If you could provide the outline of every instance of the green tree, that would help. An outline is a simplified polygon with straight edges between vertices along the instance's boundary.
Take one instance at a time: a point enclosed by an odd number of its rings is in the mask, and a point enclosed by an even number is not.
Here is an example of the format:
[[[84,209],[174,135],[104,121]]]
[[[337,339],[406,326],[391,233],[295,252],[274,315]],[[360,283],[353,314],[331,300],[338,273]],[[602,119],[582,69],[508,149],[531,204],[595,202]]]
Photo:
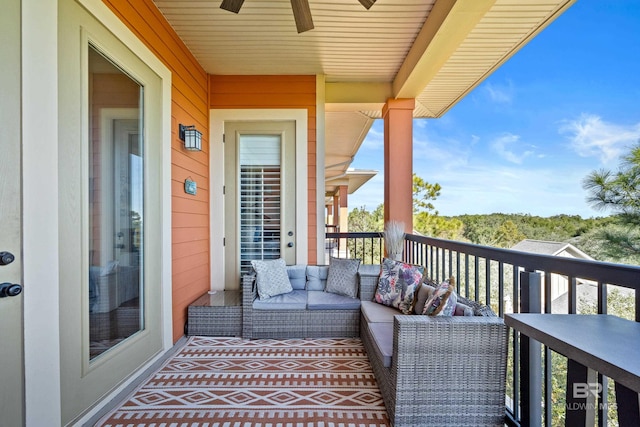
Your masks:
[[[509,248],[513,246],[527,237],[519,230],[517,225],[511,220],[507,220],[496,230],[495,237],[495,246]]]
[[[616,172],[604,169],[593,171],[583,180],[583,187],[588,193],[587,201],[595,208],[601,210],[609,210],[615,213],[621,227],[608,227],[602,230],[601,237],[624,254],[631,255],[640,255],[640,233],[638,229],[640,224],[640,140],[630,150],[628,154],[622,156],[620,166]]]
[[[435,215],[431,215],[426,212],[420,212],[414,215],[414,229],[423,235],[450,240],[462,240],[464,227],[463,222],[455,218],[447,218]]]
[[[383,208],[383,204],[380,204],[374,211],[370,212],[365,209],[365,207],[355,208],[348,214],[348,226],[350,232],[379,232],[383,231],[383,217],[384,213]]]
[[[431,201],[436,199],[440,195],[441,187],[438,183],[432,184],[426,181],[414,173],[413,176],[413,210],[414,214],[421,212],[425,212],[429,213],[432,212],[436,215],[439,215]]]
[[[370,212],[363,207],[353,209],[348,215],[349,232],[383,232],[383,206],[381,203],[374,211]],[[382,248],[381,241],[377,239],[367,239],[359,240],[348,240],[348,249],[350,256],[360,259],[366,264],[375,264],[380,263],[382,256]]]
[[[439,216],[438,212],[432,202],[440,195],[441,187],[438,183],[432,184],[413,173],[413,214],[414,230],[424,235],[451,240],[460,240],[463,232],[463,226],[462,222],[456,219],[450,219]]]

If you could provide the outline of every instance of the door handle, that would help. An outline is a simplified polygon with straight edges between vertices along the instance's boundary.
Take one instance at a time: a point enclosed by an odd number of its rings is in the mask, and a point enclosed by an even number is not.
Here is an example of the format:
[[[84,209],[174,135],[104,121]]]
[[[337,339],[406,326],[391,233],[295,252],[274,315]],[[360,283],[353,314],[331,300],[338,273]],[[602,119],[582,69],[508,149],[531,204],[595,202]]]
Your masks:
[[[7,283],[3,283],[1,284],[0,285],[0,298],[17,296],[18,295],[22,292],[22,286],[18,284]]]
[[[11,264],[15,259],[14,255],[13,254],[9,252],[3,251],[4,252],[0,252],[0,266],[3,266]]]

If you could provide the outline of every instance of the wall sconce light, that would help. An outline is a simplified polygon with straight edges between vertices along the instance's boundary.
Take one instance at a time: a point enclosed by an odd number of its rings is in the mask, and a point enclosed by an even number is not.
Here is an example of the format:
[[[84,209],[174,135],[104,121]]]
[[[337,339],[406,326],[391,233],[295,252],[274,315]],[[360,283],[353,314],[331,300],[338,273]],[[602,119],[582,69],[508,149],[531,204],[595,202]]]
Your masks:
[[[196,129],[194,125],[188,126],[183,125],[179,123],[179,137],[184,143],[186,149],[193,151],[201,151],[202,143],[202,133]]]

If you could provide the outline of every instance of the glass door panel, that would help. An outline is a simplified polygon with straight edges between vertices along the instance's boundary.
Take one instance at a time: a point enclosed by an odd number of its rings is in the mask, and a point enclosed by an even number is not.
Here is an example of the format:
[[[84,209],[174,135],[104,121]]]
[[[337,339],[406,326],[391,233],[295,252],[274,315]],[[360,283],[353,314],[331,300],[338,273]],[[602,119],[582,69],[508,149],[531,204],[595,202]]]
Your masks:
[[[143,243],[144,157],[142,136],[143,98],[143,87],[100,53],[93,46],[89,46],[89,178],[89,347],[90,360],[95,358],[144,328],[142,307],[143,293]]]

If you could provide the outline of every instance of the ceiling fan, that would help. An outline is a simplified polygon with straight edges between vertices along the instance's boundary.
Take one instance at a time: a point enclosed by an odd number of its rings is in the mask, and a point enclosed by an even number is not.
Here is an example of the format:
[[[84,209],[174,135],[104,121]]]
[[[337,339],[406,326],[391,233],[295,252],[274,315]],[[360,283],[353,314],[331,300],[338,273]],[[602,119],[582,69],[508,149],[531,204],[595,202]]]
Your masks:
[[[301,33],[313,29],[314,26],[308,0],[290,0],[298,33]],[[239,13],[239,12],[244,0],[223,0],[220,8],[235,13]],[[377,0],[357,0],[368,10]]]

